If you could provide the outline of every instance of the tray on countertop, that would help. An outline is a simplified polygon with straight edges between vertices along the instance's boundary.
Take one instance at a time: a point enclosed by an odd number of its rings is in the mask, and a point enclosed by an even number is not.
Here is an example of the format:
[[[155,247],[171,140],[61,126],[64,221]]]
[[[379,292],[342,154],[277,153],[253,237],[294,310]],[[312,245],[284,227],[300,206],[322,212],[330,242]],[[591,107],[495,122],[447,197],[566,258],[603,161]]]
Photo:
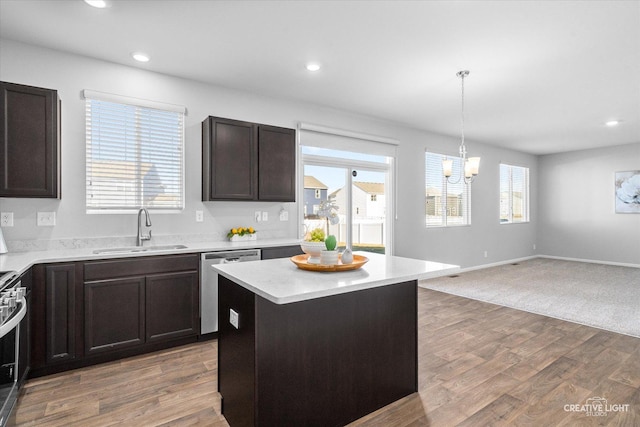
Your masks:
[[[353,262],[350,264],[343,264],[339,258],[338,264],[329,265],[317,264],[309,264],[307,261],[310,255],[306,254],[301,255],[297,255],[290,258],[293,263],[299,268],[304,270],[322,272],[332,272],[356,270],[362,267],[369,259],[364,256],[353,254]]]

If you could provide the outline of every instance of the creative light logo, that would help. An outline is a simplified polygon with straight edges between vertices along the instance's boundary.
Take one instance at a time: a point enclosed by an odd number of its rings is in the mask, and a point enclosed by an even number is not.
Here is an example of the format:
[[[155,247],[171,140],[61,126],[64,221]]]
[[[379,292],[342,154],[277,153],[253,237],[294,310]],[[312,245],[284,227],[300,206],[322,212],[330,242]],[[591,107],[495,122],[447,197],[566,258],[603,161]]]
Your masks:
[[[628,404],[609,404],[606,398],[602,397],[591,397],[586,400],[585,404],[568,404],[564,405],[564,412],[576,412],[583,413],[587,416],[594,417],[601,417],[606,416],[610,413],[615,412],[628,412],[630,405]]]

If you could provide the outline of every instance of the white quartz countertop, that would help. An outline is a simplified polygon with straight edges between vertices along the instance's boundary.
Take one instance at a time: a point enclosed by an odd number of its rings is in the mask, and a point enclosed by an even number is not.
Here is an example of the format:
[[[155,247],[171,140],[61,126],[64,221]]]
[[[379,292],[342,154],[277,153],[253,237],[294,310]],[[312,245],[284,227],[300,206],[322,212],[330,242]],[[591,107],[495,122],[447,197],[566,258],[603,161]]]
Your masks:
[[[212,266],[220,274],[258,295],[276,304],[285,304],[345,293],[414,280],[424,279],[454,273],[460,270],[459,266],[415,259],[364,252],[356,252],[360,255],[366,256],[369,260],[364,266],[357,270],[337,272],[317,272],[298,269],[289,258],[231,264],[218,264]]]
[[[126,253],[122,252],[94,254],[97,249],[108,249],[108,247],[100,248],[87,248],[65,249],[19,252],[11,252],[4,254],[0,254],[0,271],[16,271],[21,274],[32,266],[38,264],[60,262],[122,258],[161,255],[211,252],[243,249],[262,248],[295,245],[300,243],[300,239],[293,239],[279,238],[240,242],[218,241],[192,243],[188,242],[179,242],[187,247],[180,249],[173,249]],[[151,246],[147,243],[144,247]]]

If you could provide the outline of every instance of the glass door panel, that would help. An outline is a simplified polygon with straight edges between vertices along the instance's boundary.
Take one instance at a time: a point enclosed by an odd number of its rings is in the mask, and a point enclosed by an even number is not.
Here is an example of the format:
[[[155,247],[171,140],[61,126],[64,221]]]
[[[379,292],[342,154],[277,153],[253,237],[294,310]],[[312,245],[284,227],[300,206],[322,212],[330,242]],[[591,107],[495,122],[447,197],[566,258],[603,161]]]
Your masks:
[[[303,168],[304,176],[303,199],[303,231],[306,239],[312,230],[319,228],[327,235],[335,235],[340,251],[348,246],[355,251],[366,251],[380,253],[387,253],[387,242],[391,240],[391,229],[388,215],[393,212],[391,197],[390,159],[381,157],[385,162],[375,162],[349,157],[341,157],[342,151],[330,150],[337,156],[328,156],[326,152],[319,156],[316,148],[303,148]]]
[[[385,253],[385,248],[387,237],[386,222],[387,206],[387,172],[354,169],[350,175],[351,181],[352,238],[352,244],[353,250],[366,251],[380,253]]]
[[[336,199],[338,194],[344,194],[344,190],[347,186],[348,169],[341,167],[314,165],[304,164],[304,190],[303,199],[304,229],[305,235],[318,227],[323,230],[326,236],[331,234],[335,236],[338,242],[338,249],[346,247],[348,205]]]

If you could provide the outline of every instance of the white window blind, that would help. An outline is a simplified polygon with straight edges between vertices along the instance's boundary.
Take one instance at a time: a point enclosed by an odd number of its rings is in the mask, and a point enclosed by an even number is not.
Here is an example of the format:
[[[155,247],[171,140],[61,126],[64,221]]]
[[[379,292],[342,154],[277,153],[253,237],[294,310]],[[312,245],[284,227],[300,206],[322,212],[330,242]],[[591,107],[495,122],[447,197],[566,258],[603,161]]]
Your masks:
[[[470,196],[469,185],[464,183],[464,177],[457,183],[449,183],[443,173],[442,162],[445,157],[453,159],[453,172],[451,180],[456,180],[460,175],[462,164],[460,158],[434,153],[427,151],[425,155],[426,199],[426,227],[442,227],[466,225],[470,225]]]
[[[529,222],[529,169],[524,167],[515,166],[504,164],[500,164],[500,223],[514,223]]]
[[[159,210],[181,210],[184,206],[184,108],[131,98],[85,91],[86,105],[86,206],[88,212],[107,212],[137,210],[141,207]]]

